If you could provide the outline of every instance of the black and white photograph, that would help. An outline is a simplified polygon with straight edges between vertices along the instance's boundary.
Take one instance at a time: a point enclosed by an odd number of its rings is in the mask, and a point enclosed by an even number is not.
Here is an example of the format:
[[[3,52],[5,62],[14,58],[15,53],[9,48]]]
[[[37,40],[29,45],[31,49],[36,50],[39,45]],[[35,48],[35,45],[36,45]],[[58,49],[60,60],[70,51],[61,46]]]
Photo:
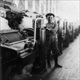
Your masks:
[[[0,80],[80,80],[80,0],[0,0]]]

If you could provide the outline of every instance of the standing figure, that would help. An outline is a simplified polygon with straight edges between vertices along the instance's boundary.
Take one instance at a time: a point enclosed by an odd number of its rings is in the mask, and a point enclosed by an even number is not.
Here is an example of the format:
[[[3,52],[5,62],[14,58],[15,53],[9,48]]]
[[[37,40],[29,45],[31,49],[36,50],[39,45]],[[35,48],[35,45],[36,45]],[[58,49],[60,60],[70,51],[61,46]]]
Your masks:
[[[46,39],[47,53],[47,59],[48,67],[51,67],[50,60],[51,50],[54,56],[55,66],[56,67],[63,67],[59,65],[58,62],[58,57],[60,53],[60,52],[57,45],[57,33],[58,27],[56,26],[55,19],[54,16],[55,18],[55,15],[51,13],[48,13],[46,16],[47,21],[48,19],[48,23],[46,25]],[[53,20],[55,21],[53,22],[52,23]]]

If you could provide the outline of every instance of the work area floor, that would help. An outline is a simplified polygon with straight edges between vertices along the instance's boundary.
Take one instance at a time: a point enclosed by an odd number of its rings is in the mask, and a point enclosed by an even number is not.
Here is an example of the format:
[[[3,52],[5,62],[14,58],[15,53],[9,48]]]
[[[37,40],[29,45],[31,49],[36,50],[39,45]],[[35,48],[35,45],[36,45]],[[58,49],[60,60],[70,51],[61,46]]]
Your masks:
[[[54,60],[51,61],[51,66],[53,66],[52,68],[48,68],[47,71],[45,71],[44,73],[28,76],[26,74],[16,75],[14,78],[14,80],[80,80],[80,67],[79,69],[80,65],[80,35],[73,41],[75,42],[70,43],[69,47],[67,47],[67,48],[63,50],[63,54],[60,56],[59,56],[58,60],[59,64],[63,66],[62,68],[56,68],[54,69]]]

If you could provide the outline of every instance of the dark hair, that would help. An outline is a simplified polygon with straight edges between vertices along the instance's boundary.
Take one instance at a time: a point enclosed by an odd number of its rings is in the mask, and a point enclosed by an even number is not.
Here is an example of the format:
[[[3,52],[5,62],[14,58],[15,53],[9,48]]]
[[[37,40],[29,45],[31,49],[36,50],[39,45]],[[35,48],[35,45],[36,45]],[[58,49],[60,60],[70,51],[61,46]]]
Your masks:
[[[48,16],[52,16],[54,17],[56,16],[52,13],[50,13],[46,14],[46,18]]]

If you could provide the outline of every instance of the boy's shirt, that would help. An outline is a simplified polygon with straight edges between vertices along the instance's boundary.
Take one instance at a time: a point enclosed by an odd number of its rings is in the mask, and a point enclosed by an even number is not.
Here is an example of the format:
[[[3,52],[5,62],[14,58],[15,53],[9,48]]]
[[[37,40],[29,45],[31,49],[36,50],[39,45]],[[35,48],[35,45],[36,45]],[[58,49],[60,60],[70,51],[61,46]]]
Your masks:
[[[47,23],[46,26],[46,36],[47,40],[51,40],[50,39],[54,41],[55,40],[57,39],[57,31],[58,29],[55,23],[51,22],[53,23]]]

